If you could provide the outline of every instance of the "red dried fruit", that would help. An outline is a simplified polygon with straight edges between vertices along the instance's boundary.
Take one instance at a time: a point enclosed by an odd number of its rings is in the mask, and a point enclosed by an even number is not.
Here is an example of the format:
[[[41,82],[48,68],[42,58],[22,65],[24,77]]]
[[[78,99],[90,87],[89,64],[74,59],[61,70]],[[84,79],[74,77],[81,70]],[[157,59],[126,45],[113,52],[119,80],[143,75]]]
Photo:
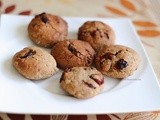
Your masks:
[[[96,74],[92,74],[91,76],[90,74],[90,78],[94,80],[98,85],[102,85],[104,82],[104,77],[102,75]]]
[[[116,68],[120,70],[122,70],[122,69],[127,67],[128,65],[127,61],[123,60],[125,59],[120,59],[116,64]]]
[[[34,51],[31,49],[24,55],[19,57],[22,58],[26,58],[35,54],[36,54],[36,51]]]
[[[96,89],[96,87],[89,83],[85,81],[83,81],[84,83],[85,84],[89,87],[95,89]]]
[[[114,54],[110,53],[106,53],[103,57],[107,60],[107,59],[112,60],[112,55]]]

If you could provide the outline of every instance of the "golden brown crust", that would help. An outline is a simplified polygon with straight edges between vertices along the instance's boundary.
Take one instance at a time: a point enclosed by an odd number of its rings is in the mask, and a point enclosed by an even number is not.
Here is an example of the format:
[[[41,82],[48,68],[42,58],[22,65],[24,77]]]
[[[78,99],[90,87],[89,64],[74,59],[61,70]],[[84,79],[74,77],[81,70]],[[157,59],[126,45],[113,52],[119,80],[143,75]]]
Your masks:
[[[89,42],[93,48],[94,48],[96,52],[97,51],[102,47],[104,46],[102,45],[108,45],[106,46],[113,45],[115,42],[115,34],[111,27],[108,25],[102,22],[98,21],[88,21],[86,22],[79,28],[78,35],[78,39]]]
[[[51,53],[56,60],[59,67],[63,69],[65,69],[69,67],[84,66],[90,66],[92,64],[94,57],[95,52],[94,51],[92,47],[91,47],[89,43],[83,41],[75,40],[67,40],[59,42],[52,48]]]
[[[102,74],[99,71],[92,67],[72,67],[74,68],[70,68],[64,71],[61,77],[60,82],[61,87],[67,92],[73,96],[80,99],[84,99],[88,98],[93,97],[98,94],[103,90],[104,86],[104,78]]]
[[[28,34],[31,40],[35,43],[41,46],[46,47],[51,47],[56,43],[65,39],[66,39],[68,32],[68,26],[67,22],[63,19],[61,17],[49,14],[43,13],[36,16],[31,21],[28,26]]]
[[[140,58],[137,52],[130,48],[125,46],[119,45],[114,45],[112,46],[104,46],[97,54],[95,60],[96,68],[101,71],[104,75],[106,75],[110,77],[117,78],[124,78],[129,76],[133,74],[134,72],[138,67],[140,60]]]
[[[57,66],[55,59],[47,52],[37,47],[27,47],[20,51],[15,54],[12,61],[13,65],[17,70],[17,71],[25,77],[32,80],[46,79],[46,78],[50,77],[57,72],[58,68],[57,70],[56,64]]]

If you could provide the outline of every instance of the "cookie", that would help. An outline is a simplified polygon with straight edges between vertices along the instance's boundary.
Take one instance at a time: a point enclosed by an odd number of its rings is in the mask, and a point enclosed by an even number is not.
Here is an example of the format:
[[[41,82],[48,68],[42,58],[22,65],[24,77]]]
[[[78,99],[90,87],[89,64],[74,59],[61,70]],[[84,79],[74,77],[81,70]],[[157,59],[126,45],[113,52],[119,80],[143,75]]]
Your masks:
[[[63,19],[61,17],[50,14],[45,13],[41,13],[43,14],[36,15],[31,21],[28,26],[28,33],[29,37],[32,41],[38,45],[45,47],[51,48],[54,44],[65,39],[66,39],[68,32],[68,26],[67,22]]]
[[[91,67],[71,67],[73,68],[66,69],[63,73],[60,79],[60,86],[67,92],[71,95],[75,97],[80,99],[84,99],[93,97],[98,94],[103,90],[104,86],[104,78],[102,74],[95,68]]]
[[[51,52],[51,56],[52,54],[55,59],[56,59],[58,66],[59,67],[62,69],[65,69],[69,67],[75,67],[90,66],[92,64],[94,57],[95,52],[92,47],[91,47],[89,43],[83,41],[77,40],[66,40],[64,41],[59,42],[52,48]]]
[[[112,46],[104,46],[97,54],[95,60],[95,64],[97,69],[103,73],[103,74],[113,78],[125,78],[133,74],[136,69],[137,69],[140,62],[140,58],[137,52],[130,48],[125,46],[119,45],[114,45]]]
[[[106,45],[109,46],[114,44],[115,42],[115,34],[112,28],[108,25],[100,21],[88,21],[86,22],[79,28],[78,35],[78,39],[81,40],[89,42],[93,48],[94,48],[96,52],[97,51],[102,47],[104,46],[102,45]]]
[[[25,77],[25,78],[33,80],[45,79],[50,77],[58,71],[57,67],[55,66],[57,65],[55,59],[49,53],[42,49],[37,47],[27,47],[22,50],[18,52],[13,56],[13,60],[12,61],[13,65],[19,73]]]

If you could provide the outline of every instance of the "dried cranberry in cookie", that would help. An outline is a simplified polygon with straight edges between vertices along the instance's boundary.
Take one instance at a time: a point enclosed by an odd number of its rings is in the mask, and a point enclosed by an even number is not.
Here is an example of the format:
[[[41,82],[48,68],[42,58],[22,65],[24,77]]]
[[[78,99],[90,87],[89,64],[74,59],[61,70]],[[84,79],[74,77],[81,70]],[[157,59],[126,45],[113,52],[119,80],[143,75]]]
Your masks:
[[[129,76],[133,74],[134,72],[138,67],[140,60],[140,58],[137,52],[134,50],[128,47],[120,45],[115,45],[111,46],[103,46],[103,47],[97,54],[95,60],[96,68],[100,71],[105,75],[110,76],[108,77],[119,78],[124,78]]]
[[[35,43],[41,46],[46,47],[53,47],[53,45],[59,41],[66,39],[68,32],[68,25],[66,21],[62,18],[61,17],[46,13],[42,13],[40,14],[35,16],[31,21],[28,26],[28,34],[30,39]]]
[[[98,94],[103,90],[104,86],[104,78],[102,74],[95,68],[91,67],[73,67],[68,70],[65,70],[62,75],[60,79],[60,85],[66,92],[75,97],[81,99],[89,98],[93,97]]]

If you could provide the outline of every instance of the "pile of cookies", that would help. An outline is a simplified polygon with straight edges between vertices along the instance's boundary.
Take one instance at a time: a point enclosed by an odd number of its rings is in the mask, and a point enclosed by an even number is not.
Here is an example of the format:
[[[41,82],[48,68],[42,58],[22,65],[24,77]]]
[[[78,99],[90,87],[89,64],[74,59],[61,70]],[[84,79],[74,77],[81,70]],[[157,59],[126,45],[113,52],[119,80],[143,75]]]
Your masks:
[[[56,74],[59,68],[63,70],[60,80],[60,85],[66,92],[75,97],[83,99],[92,97],[98,94],[103,90],[104,86],[104,75],[109,77],[116,78],[120,79],[125,78],[133,74],[138,67],[139,56],[136,51],[128,47],[120,45],[114,45],[116,40],[114,31],[110,26],[100,21],[87,21],[79,28],[78,33],[78,39],[71,40],[67,39],[68,31],[68,25],[66,21],[61,17],[46,13],[42,13],[35,16],[31,21],[28,26],[28,34],[30,39],[36,44],[42,47],[51,48],[51,54],[42,49],[38,47],[27,47],[20,51],[16,53],[13,57],[13,65],[19,73],[23,75],[26,79],[37,80],[46,79]]]

